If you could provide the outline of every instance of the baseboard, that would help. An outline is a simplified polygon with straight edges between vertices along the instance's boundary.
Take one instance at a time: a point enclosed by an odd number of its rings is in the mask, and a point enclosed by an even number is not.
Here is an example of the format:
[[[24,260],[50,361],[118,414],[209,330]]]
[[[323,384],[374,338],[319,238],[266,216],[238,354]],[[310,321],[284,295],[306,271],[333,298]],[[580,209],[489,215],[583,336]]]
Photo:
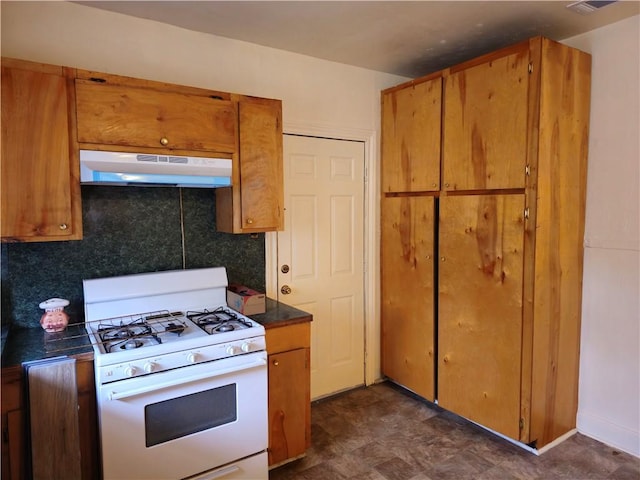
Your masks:
[[[630,454],[636,457],[640,457],[640,431],[636,430],[614,423],[610,420],[588,412],[583,411],[579,411],[577,417],[577,426],[580,433],[612,447]]]
[[[577,433],[577,429],[572,429],[544,446],[537,450],[537,454],[540,455],[547,451],[563,442],[572,436]]]

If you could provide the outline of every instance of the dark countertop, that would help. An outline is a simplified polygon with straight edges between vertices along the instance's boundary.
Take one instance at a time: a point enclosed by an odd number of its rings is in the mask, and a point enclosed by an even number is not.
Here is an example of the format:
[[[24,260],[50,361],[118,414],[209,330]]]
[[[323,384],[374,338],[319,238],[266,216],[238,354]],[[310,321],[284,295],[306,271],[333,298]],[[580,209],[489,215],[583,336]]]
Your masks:
[[[93,360],[93,350],[83,324],[70,325],[63,332],[55,333],[47,333],[41,328],[12,328],[9,332],[2,353],[2,368],[18,366],[25,362],[62,356],[72,356],[89,360]]]
[[[292,324],[312,321],[312,315],[306,312],[269,298],[266,298],[266,311],[262,314],[249,315],[250,318],[261,324],[267,329],[284,326]]]
[[[25,362],[61,356],[72,356],[78,359],[93,360],[93,350],[84,328],[84,323],[69,325],[65,331],[58,333],[47,333],[41,328],[14,328],[9,330],[2,352],[2,368],[18,366]],[[249,316],[267,329],[313,320],[311,314],[271,299],[266,298],[266,313]]]

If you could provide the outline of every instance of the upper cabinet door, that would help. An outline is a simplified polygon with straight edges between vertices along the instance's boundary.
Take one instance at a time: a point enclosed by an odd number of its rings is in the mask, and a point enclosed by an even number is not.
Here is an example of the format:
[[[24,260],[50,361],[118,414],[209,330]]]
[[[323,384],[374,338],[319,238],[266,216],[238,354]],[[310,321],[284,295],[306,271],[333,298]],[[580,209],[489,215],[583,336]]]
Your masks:
[[[238,100],[239,152],[234,157],[232,187],[216,189],[216,227],[218,231],[232,233],[249,233],[282,230],[284,226],[284,186],[282,159],[282,101],[272,99],[240,96]]]
[[[382,192],[407,192],[438,191],[440,184],[441,121],[442,77],[438,77],[421,83],[409,85],[403,88],[385,91],[382,96]]]
[[[279,100],[245,98],[239,102],[239,123],[240,127],[239,150],[239,185],[232,188],[239,189],[241,209],[240,219],[242,231],[249,232],[282,230],[283,226],[283,206],[284,202],[283,183],[283,149],[282,126],[282,108]]]
[[[529,50],[526,44],[506,54],[460,70],[455,69],[445,80],[444,92],[443,161],[443,190],[473,190],[525,188],[525,169],[527,161],[527,128],[529,67]]]
[[[2,240],[7,241],[39,241],[80,239],[82,233],[79,203],[79,185],[76,178],[77,170],[69,150],[69,124],[67,98],[67,83],[62,67],[34,64],[30,66],[13,68],[12,62],[3,60],[1,105],[2,115],[2,150],[1,162],[2,184]]]
[[[237,113],[235,104],[231,101],[203,96],[122,85],[115,85],[79,79],[76,83],[76,100],[78,135],[78,142],[110,146],[137,147],[200,152],[235,153],[237,149]]]

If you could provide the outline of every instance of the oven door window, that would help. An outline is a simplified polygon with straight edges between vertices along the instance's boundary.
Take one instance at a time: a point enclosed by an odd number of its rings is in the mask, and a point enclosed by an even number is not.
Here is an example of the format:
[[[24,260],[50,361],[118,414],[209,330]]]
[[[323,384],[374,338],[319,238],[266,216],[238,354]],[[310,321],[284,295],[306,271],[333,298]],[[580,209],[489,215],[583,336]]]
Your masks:
[[[237,420],[237,392],[236,383],[163,401],[145,406],[145,422],[146,446],[149,447],[233,422]]]

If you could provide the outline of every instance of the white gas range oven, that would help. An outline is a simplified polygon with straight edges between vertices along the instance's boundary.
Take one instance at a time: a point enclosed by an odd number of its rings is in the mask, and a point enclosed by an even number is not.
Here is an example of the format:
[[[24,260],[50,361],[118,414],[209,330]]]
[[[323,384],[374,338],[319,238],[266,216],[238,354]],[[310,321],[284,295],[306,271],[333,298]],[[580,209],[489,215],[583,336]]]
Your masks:
[[[226,306],[227,275],[224,267],[150,273],[88,280],[83,281],[85,308],[85,327],[91,337],[95,355],[95,368],[103,473],[104,480],[147,479],[268,479],[267,452],[267,358],[264,327]]]

